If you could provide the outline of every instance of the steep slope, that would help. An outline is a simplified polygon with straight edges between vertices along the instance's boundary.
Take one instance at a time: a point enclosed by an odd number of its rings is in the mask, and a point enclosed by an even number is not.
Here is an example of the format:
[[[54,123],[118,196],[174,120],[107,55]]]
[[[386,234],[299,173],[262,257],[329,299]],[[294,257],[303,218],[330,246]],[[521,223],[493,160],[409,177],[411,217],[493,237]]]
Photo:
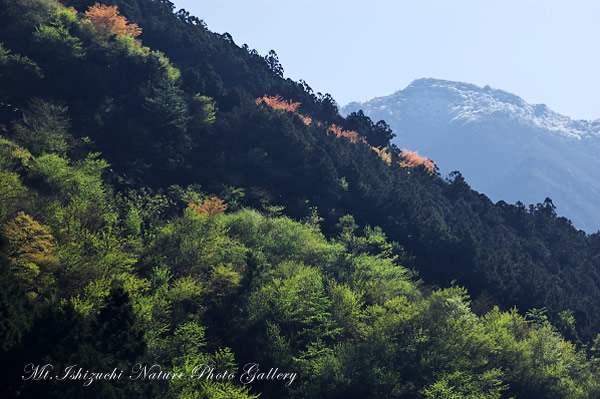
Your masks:
[[[600,328],[599,235],[587,236],[556,215],[549,201],[530,208],[494,203],[471,189],[459,173],[446,180],[389,144],[392,133],[386,125],[358,115],[342,119],[328,96],[315,96],[305,85],[282,79],[273,54],[263,58],[245,48],[237,47],[227,35],[216,35],[183,11],[174,15],[168,0],[117,0],[132,18],[129,22],[116,7],[75,1],[78,12],[51,0],[0,0],[0,369],[0,398],[117,398],[134,397],[255,399],[263,398],[557,398],[600,397],[597,345],[584,347],[579,339],[592,340]],[[135,37],[141,27],[154,40],[178,32],[188,39],[173,44],[194,43],[187,58],[163,43],[164,54]],[[454,286],[452,279],[466,285],[477,299],[472,304],[465,288]],[[282,89],[286,98],[261,94],[274,88]],[[205,57],[205,66],[196,70],[193,63]]]
[[[364,103],[351,103],[342,109],[346,113],[362,110],[374,120],[386,119],[397,135],[394,141],[397,145],[418,151],[434,160],[443,174],[459,170],[475,189],[498,201],[536,203],[549,196],[557,207],[558,213],[571,219],[576,227],[593,233],[600,228],[600,160],[597,156],[600,146],[600,120],[592,121],[573,120],[550,110],[546,105],[532,105],[515,95],[488,87],[481,88],[474,85],[433,79],[421,79],[413,82],[408,87],[389,96],[379,97]]]
[[[10,106],[0,121],[5,126],[7,137],[32,148],[35,157],[47,151],[37,137],[16,126],[23,123],[19,109],[31,110],[35,96],[60,108],[71,123],[68,155],[78,162],[86,161],[87,152],[100,152],[111,165],[103,175],[116,191],[141,190],[148,192],[181,193],[182,187],[201,185],[202,191],[214,194],[229,203],[319,223],[326,237],[337,238],[341,229],[353,226],[346,215],[352,215],[364,238],[377,226],[393,242],[393,253],[404,266],[416,269],[426,282],[448,287],[454,280],[468,288],[482,314],[496,303],[507,309],[516,306],[524,313],[529,309],[546,307],[551,321],[561,320],[559,315],[568,309],[573,312],[580,337],[591,341],[600,329],[600,264],[598,235],[589,236],[574,229],[566,219],[558,217],[549,201],[528,208],[495,203],[471,189],[460,174],[446,180],[424,167],[411,165],[397,147],[387,145],[392,134],[385,123],[375,124],[363,115],[342,119],[331,96],[314,94],[306,84],[284,79],[274,52],[263,58],[246,46],[238,47],[229,35],[210,32],[202,22],[181,11],[175,13],[169,1],[133,0],[115,1],[129,21],[142,27],[141,44],[129,36],[100,34],[86,23],[89,0],[72,0],[78,11],[61,9],[53,0],[34,1],[56,11],[48,13],[29,8],[29,0],[0,0],[0,41],[6,44],[0,62],[31,65],[27,84],[15,85],[9,75],[2,76],[2,102]],[[281,95],[290,110],[274,109],[264,102],[265,96]],[[56,150],[66,151],[55,131],[47,137]],[[134,214],[127,216],[132,231],[139,231],[139,218]]]

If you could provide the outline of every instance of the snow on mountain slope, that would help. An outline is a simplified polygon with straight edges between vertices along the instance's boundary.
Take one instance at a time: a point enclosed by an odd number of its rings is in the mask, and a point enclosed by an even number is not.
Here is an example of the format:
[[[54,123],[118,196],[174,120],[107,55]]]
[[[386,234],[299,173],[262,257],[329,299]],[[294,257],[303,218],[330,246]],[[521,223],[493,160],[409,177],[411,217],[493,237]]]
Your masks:
[[[388,96],[376,98],[364,103],[350,103],[341,110],[348,113],[361,109],[375,121],[385,119],[397,135],[394,141],[400,148],[408,148],[434,160],[443,174],[459,169],[473,188],[487,195],[493,200],[504,200],[511,203],[520,201],[526,204],[541,202],[549,196],[557,207],[557,213],[571,219],[575,227],[594,233],[600,229],[600,121],[575,120],[552,111],[545,105],[532,105],[515,95],[486,86],[482,88],[471,84],[432,79],[418,79],[404,89]]]

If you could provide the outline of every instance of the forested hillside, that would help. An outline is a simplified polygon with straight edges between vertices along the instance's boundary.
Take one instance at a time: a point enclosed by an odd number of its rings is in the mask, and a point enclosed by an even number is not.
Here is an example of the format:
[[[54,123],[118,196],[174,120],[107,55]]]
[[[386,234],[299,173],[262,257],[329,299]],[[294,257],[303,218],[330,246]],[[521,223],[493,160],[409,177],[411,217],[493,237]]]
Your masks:
[[[470,188],[459,173],[442,180],[433,162],[389,144],[394,135],[384,121],[375,123],[359,112],[342,119],[331,96],[313,92],[307,84],[287,79],[274,51],[263,57],[247,46],[238,46],[230,35],[210,32],[203,22],[163,0],[106,1],[0,0],[0,335],[3,369],[0,388],[7,397],[129,397],[241,398],[256,397],[539,398],[599,398],[597,336],[600,326],[600,237],[575,230],[567,219],[557,217],[551,200],[533,206],[496,204]],[[123,378],[104,382],[64,377],[67,366],[95,372],[126,371]],[[159,365],[165,372],[185,374],[180,378],[126,378],[135,364]],[[261,377],[241,382],[245,367],[254,363],[290,374],[287,381]],[[28,378],[28,364],[53,364],[54,380]],[[189,378],[205,365],[236,374],[236,378]]]

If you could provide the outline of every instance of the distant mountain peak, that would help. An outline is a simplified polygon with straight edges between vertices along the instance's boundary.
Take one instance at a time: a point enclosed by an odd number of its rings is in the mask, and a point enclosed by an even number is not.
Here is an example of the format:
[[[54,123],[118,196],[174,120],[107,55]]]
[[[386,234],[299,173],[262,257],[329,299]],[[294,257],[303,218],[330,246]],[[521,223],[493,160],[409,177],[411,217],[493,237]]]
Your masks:
[[[453,81],[431,78],[421,78],[415,80],[408,85],[407,88],[428,88],[426,87],[435,88],[453,88],[457,90],[469,90],[478,91],[483,90],[482,88],[473,84],[464,82]],[[490,88],[487,85],[484,89]]]
[[[488,119],[508,119],[568,138],[580,140],[587,137],[595,137],[600,135],[600,121],[575,120],[553,111],[544,104],[530,104],[517,95],[498,89],[493,88],[488,85],[481,87],[473,84],[430,78],[422,78],[412,82],[403,90],[398,91],[388,96],[378,97],[365,103],[352,103],[342,109],[349,112],[361,107],[366,113],[368,108],[376,107],[387,112],[391,117],[394,110],[392,104],[405,103],[414,106],[407,111],[415,114],[430,113],[430,108],[436,110],[436,115],[445,119],[431,122],[448,123],[447,117],[451,122],[462,124],[482,121]]]
[[[350,103],[341,110],[346,113],[361,109],[374,120],[386,120],[397,135],[394,144],[413,149],[436,162],[443,174],[459,169],[472,186],[495,200],[512,202],[537,203],[550,196],[558,207],[558,212],[572,219],[575,225],[590,231],[597,231],[600,225],[600,159],[597,155],[600,150],[600,120],[576,120],[551,110],[546,104],[531,104],[514,94],[487,86],[482,87],[468,83],[429,78],[414,80],[403,90],[362,103]]]

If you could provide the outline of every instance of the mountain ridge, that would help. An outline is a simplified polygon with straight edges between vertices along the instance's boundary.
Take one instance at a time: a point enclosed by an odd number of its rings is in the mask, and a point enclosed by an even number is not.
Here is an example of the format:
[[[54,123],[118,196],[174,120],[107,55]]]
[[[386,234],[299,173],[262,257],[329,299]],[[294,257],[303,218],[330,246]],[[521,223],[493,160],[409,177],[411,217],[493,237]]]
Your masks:
[[[458,95],[466,100],[465,107],[462,114],[455,116],[455,120],[467,119],[479,115],[467,112],[473,109],[474,94],[479,94],[479,99],[486,100],[486,105],[493,108],[484,109],[479,111],[521,111],[521,115],[514,116],[529,116],[531,123],[536,126],[549,129],[571,137],[594,137],[600,135],[600,118],[592,120],[572,118],[554,111],[545,104],[533,104],[529,103],[519,96],[501,89],[492,88],[488,85],[482,87],[470,83],[430,78],[421,78],[413,81],[404,89],[385,96],[378,96],[365,102],[351,102],[341,108],[345,114],[348,110],[360,105],[395,99],[416,90],[437,89],[437,88],[456,91]],[[452,111],[460,111],[458,107]]]
[[[238,47],[230,35],[210,32],[202,20],[164,0],[70,0],[66,7],[52,0],[0,0],[0,331],[0,397],[49,398],[91,397],[364,398],[437,398],[442,397],[529,398],[599,398],[600,234],[589,235],[577,230],[546,201],[529,208],[497,203],[476,192],[458,172],[446,178],[388,142],[394,136],[386,122],[375,123],[361,112],[342,119],[331,95],[314,94],[308,85],[285,79],[274,51],[264,58],[246,46]],[[74,384],[45,378],[51,368],[70,370],[75,361],[80,370],[126,370],[128,363],[139,383],[87,374]],[[264,376],[258,365],[298,377],[293,385]]]
[[[517,95],[487,86],[481,87],[473,84],[428,78],[415,80],[404,89],[387,96],[377,97],[364,103],[352,102],[341,109],[346,114],[361,109],[374,120],[385,119],[398,135],[395,142],[431,158],[437,163],[443,173],[460,170],[475,189],[498,201],[536,203],[549,196],[557,204],[559,213],[571,219],[576,226],[590,232],[597,231],[600,226],[600,208],[594,201],[600,194],[600,183],[596,171],[600,165],[594,154],[600,149],[600,120],[576,120],[552,110],[544,104],[530,104]]]

